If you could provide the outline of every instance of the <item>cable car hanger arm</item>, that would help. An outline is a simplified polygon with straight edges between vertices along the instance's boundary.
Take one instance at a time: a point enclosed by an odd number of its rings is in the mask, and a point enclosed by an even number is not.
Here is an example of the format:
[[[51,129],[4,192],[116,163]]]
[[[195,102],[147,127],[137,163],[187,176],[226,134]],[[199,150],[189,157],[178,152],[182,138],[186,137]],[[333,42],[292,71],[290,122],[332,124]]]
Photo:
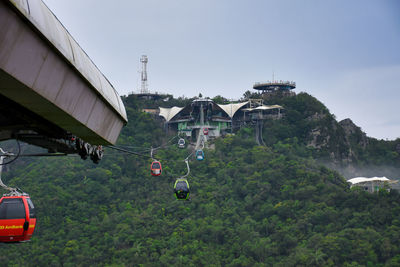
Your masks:
[[[5,163],[3,163],[3,159],[5,158],[2,158],[0,165],[1,166],[9,164],[13,162],[18,159],[18,158],[20,155],[21,149],[20,144],[18,139],[16,139],[16,140],[18,147],[18,152],[16,156],[14,153],[7,152],[5,151],[1,148],[0,147],[0,151],[3,155],[0,156],[3,157],[10,157],[14,156],[15,158]]]
[[[188,176],[190,173],[190,169],[188,159],[185,159],[185,162],[187,166],[187,174],[181,177],[184,178],[188,177]]]

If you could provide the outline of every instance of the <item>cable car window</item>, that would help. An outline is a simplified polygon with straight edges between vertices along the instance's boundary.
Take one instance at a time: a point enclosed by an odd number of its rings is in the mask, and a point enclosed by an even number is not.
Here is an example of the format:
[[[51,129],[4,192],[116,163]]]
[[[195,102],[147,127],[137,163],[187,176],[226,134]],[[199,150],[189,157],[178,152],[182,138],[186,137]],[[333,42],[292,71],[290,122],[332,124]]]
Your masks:
[[[30,218],[36,218],[35,208],[34,207],[33,203],[30,198],[27,198],[28,205],[29,209]]]
[[[0,203],[0,219],[4,219],[6,218],[7,210],[7,203],[6,205],[4,199],[2,203]]]
[[[21,219],[25,218],[25,208],[22,199],[21,199],[15,198],[17,199],[3,199],[2,203],[0,205],[0,219]]]
[[[188,190],[186,182],[178,182],[176,186],[176,190],[179,191],[186,191]]]
[[[160,164],[158,162],[154,162],[156,163],[153,163],[153,168],[156,169],[160,169]]]

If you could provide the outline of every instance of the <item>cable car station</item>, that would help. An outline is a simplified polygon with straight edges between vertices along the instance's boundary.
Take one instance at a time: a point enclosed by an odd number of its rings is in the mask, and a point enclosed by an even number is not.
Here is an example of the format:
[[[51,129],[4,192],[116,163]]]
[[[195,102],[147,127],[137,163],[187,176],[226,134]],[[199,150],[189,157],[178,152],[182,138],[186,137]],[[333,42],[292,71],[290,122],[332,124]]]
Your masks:
[[[190,104],[184,107],[173,107],[169,108],[159,107],[159,114],[164,120],[166,132],[172,131],[185,136],[195,141],[200,134],[207,138],[215,138],[230,133],[248,123],[257,119],[263,119],[270,118],[277,119],[281,118],[283,107],[278,105],[263,105],[261,99],[251,100],[243,102],[224,104],[218,104],[210,99],[204,99],[200,98],[195,100]]]

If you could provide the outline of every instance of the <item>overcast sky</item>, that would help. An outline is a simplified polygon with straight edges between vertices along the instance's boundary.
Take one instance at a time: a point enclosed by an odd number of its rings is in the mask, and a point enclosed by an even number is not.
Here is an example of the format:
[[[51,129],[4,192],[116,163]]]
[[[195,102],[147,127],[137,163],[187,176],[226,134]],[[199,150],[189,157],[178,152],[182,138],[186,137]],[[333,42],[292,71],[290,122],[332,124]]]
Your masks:
[[[271,80],[274,72],[276,80],[291,80],[297,83],[296,93],[306,92],[321,100],[338,119],[350,118],[370,136],[380,139],[394,139],[400,136],[400,1],[394,0],[244,0],[44,0],[49,7],[114,86],[122,96],[140,89],[140,56],[144,54],[149,58],[148,68],[149,90],[168,93],[178,96],[192,97],[201,93],[205,96],[213,97],[217,95],[237,99],[247,90],[252,90],[254,82]]]

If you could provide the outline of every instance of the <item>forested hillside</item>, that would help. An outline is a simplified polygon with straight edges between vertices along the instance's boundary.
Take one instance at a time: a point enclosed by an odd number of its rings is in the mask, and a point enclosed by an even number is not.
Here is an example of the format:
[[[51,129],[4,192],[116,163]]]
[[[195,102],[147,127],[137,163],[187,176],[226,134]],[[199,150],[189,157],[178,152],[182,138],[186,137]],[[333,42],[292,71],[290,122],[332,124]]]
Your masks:
[[[35,234],[30,243],[16,244],[0,244],[0,263],[5,266],[239,266],[400,266],[400,194],[395,191],[369,194],[356,188],[350,190],[345,180],[339,173],[320,164],[320,160],[347,163],[349,158],[360,167],[373,161],[378,166],[389,166],[395,169],[400,160],[395,148],[399,140],[388,142],[369,139],[365,147],[355,132],[351,138],[323,105],[314,98],[305,93],[292,97],[266,100],[285,106],[286,114],[282,120],[268,121],[264,123],[264,140],[268,146],[259,146],[255,143],[253,128],[242,128],[237,134],[214,140],[215,149],[205,149],[205,161],[190,161],[191,172],[188,178],[192,192],[190,201],[177,201],[172,193],[174,180],[187,172],[184,158],[191,152],[171,146],[156,153],[163,164],[163,176],[150,176],[150,159],[127,154],[108,149],[99,166],[78,157],[19,159],[2,176],[7,184],[20,187],[30,194],[37,208],[38,220]],[[166,136],[159,121],[150,115],[140,111],[144,104],[133,96],[124,97],[129,120],[117,144],[149,155],[148,149],[163,144],[174,135]],[[187,103],[188,99],[169,99],[163,106],[169,106]],[[348,158],[348,145],[355,154]],[[330,135],[329,141],[323,138],[325,133]],[[320,134],[309,135],[318,130]]]

